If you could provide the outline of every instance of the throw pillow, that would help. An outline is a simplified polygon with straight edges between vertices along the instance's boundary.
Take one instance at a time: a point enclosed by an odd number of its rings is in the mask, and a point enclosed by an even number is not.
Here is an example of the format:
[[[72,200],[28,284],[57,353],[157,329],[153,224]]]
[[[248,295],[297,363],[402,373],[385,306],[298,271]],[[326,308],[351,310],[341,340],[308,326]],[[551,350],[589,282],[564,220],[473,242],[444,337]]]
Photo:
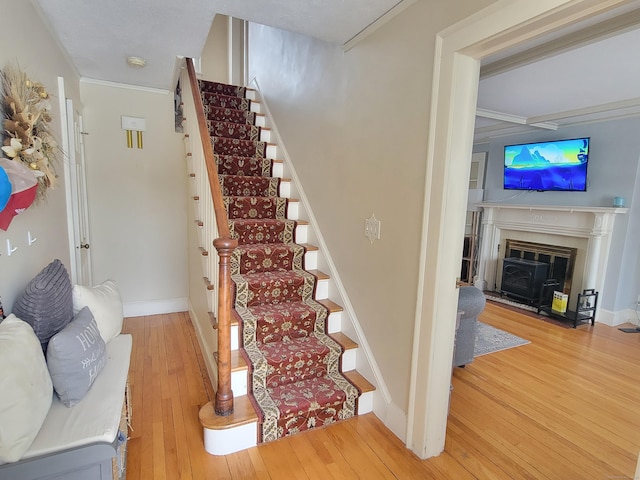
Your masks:
[[[18,461],[29,448],[37,435],[52,404],[52,384],[39,340],[30,325],[11,314],[0,323],[0,364],[2,371],[0,378],[0,446],[0,463]]]
[[[97,323],[101,335],[105,343],[121,333],[123,322],[123,310],[121,298],[115,281],[111,280],[107,280],[100,285],[93,287],[89,287],[78,285],[74,285],[73,290],[73,305],[74,313],[79,312],[83,307],[88,306],[92,313]]]
[[[19,318],[30,324],[45,350],[49,339],[67,325],[73,319],[73,309],[72,286],[68,273],[60,260],[56,259],[47,266],[32,279],[18,298],[13,307],[13,312]]]
[[[64,329],[51,338],[47,351],[47,363],[53,386],[63,404],[70,408],[83,399],[106,362],[106,346],[101,336],[94,318],[88,307],[84,307]]]

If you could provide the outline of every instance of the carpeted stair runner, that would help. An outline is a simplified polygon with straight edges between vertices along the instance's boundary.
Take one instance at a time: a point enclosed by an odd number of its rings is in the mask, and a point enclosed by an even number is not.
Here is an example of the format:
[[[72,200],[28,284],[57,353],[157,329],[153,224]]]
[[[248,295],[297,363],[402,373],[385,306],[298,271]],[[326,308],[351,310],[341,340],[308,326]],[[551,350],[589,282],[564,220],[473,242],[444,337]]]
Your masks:
[[[241,351],[249,366],[250,376],[249,395],[260,417],[260,441],[265,442],[356,415],[359,392],[341,373],[342,347],[326,333],[327,309],[314,299],[317,278],[303,269],[304,247],[295,243],[296,222],[286,218],[288,200],[278,196],[279,178],[273,178],[271,161],[265,158],[266,144],[260,140],[260,128],[254,126],[255,116],[250,110],[251,101],[245,98],[245,88],[211,82],[200,81],[201,94],[205,108],[232,236],[240,242],[231,259],[232,278],[235,285],[234,313],[241,326]]]

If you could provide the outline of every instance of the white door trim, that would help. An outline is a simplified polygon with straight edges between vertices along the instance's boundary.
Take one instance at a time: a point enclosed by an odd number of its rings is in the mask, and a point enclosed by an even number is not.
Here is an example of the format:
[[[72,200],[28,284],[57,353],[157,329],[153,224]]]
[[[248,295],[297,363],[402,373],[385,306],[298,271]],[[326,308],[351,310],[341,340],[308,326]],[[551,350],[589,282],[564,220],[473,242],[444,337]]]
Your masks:
[[[468,183],[479,72],[479,59],[518,43],[629,2],[624,0],[500,0],[485,9],[440,33],[436,41],[425,186],[424,213],[413,350],[407,433],[407,446],[422,459],[439,455],[444,449],[449,399],[457,298],[456,279],[459,273],[459,260],[461,256]]]

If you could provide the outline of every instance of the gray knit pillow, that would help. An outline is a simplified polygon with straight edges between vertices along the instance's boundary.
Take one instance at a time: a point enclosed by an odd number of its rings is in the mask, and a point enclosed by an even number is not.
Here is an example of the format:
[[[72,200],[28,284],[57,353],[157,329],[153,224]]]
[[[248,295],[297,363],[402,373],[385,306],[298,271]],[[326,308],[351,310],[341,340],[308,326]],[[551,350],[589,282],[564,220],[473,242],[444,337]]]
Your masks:
[[[45,351],[50,338],[65,327],[73,318],[73,310],[72,287],[68,273],[60,260],[56,259],[47,266],[31,280],[14,304],[13,311],[15,315],[31,325]]]

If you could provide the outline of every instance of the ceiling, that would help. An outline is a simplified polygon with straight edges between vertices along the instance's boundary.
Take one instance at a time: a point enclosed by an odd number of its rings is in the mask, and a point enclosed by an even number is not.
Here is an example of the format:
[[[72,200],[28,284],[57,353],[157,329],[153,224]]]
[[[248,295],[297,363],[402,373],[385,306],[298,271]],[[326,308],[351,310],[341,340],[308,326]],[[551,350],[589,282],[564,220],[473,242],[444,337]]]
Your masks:
[[[82,77],[162,89],[173,89],[177,56],[200,58],[214,17],[218,13],[302,34],[342,46],[387,12],[402,3],[409,4],[416,0],[314,0],[298,1],[266,0],[119,0],[89,1],[85,0],[32,0]],[[127,66],[126,59],[129,55],[146,59],[146,66],[142,68]]]
[[[491,57],[483,59],[480,76],[474,143],[484,142],[496,137],[541,129],[556,130],[583,123],[640,115],[640,6],[640,2],[633,1],[604,15],[593,18]]]
[[[338,45],[344,45],[386,13],[416,0],[314,0],[285,2],[279,0],[115,0],[89,2],[85,0],[32,0],[82,78],[171,90],[176,73],[177,57],[200,57],[214,17],[218,13],[306,35]],[[603,15],[483,59],[479,87],[475,142],[484,142],[496,137],[538,129],[554,130],[584,122],[640,114],[640,0],[634,0]],[[138,56],[147,60],[144,68],[128,66],[125,59],[130,56]]]

